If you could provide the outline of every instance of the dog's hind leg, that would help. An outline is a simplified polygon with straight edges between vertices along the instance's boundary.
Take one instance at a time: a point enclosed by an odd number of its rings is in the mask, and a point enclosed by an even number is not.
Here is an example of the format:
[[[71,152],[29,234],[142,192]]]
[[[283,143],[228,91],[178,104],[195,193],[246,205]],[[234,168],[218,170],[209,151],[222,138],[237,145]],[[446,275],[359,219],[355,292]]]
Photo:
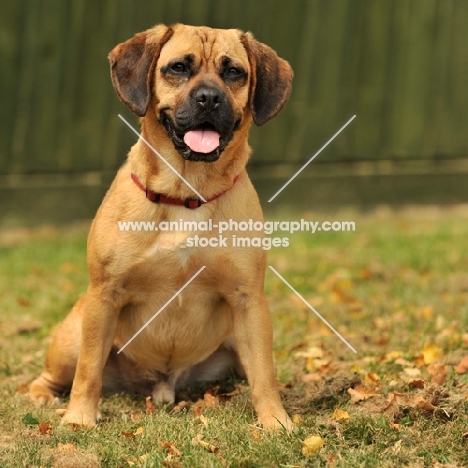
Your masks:
[[[59,396],[70,391],[74,376],[80,347],[81,337],[81,324],[82,320],[81,305],[82,299],[80,299],[63,322],[59,325],[52,343],[47,353],[46,358],[45,369],[41,375],[30,384],[29,394],[38,406],[51,404],[58,400]]]

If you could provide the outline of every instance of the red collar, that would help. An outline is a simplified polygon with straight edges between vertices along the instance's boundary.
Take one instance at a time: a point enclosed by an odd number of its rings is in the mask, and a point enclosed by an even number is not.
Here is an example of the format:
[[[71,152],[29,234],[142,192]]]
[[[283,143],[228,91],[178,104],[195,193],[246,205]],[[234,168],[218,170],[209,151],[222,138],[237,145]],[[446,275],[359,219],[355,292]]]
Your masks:
[[[201,200],[198,198],[192,198],[180,199],[169,197],[159,193],[153,191],[144,187],[136,175],[132,172],[131,177],[138,188],[145,192],[146,198],[152,202],[159,203],[183,206],[190,209],[194,209],[198,208],[203,204],[212,201],[216,199],[225,193],[230,190],[230,188],[219,193],[210,198],[205,201]],[[237,175],[233,181],[233,185],[238,181],[239,175]]]

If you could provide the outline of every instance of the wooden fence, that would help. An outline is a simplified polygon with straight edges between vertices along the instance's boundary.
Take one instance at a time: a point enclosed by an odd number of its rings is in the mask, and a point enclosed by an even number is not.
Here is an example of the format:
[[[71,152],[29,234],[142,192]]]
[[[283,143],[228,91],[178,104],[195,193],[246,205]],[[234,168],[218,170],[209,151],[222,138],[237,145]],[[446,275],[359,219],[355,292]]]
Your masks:
[[[114,45],[157,23],[187,22],[223,28],[234,27],[252,31],[258,39],[270,45],[292,64],[295,74],[293,95],[285,110],[264,128],[252,130],[253,165],[273,166],[279,163],[299,164],[307,159],[342,125],[355,113],[358,119],[327,149],[320,161],[462,161],[468,152],[468,2],[464,0],[272,0],[16,0],[2,3],[0,10],[1,93],[0,136],[0,177],[12,184],[16,176],[55,174],[70,176],[91,173],[112,173],[122,163],[134,137],[116,115],[120,112],[137,125],[137,119],[118,101],[110,82],[107,55]]]

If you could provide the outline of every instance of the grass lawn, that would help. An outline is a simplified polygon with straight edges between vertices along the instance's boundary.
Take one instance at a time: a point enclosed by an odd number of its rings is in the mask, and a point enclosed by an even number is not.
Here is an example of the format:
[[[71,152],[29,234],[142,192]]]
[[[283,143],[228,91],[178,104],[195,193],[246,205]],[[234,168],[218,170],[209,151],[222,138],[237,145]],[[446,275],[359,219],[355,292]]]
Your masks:
[[[86,229],[81,227],[58,230],[51,228],[0,232],[0,467],[8,467],[213,467],[467,467],[468,458],[468,206],[448,209],[418,208],[395,211],[380,208],[368,213],[355,212],[303,213],[291,219],[356,221],[356,232],[276,233],[290,239],[290,246],[270,249],[268,262],[354,346],[356,354],[340,341],[270,269],[266,273],[266,288],[272,312],[275,332],[275,365],[284,405],[298,426],[294,434],[270,434],[255,426],[255,418],[246,382],[233,382],[229,389],[213,386],[201,392],[199,401],[157,410],[142,397],[129,395],[104,396],[101,401],[104,422],[91,430],[62,426],[56,408],[36,409],[27,396],[27,385],[41,372],[51,333],[88,284],[85,260]],[[325,444],[314,454],[304,443],[312,435]]]

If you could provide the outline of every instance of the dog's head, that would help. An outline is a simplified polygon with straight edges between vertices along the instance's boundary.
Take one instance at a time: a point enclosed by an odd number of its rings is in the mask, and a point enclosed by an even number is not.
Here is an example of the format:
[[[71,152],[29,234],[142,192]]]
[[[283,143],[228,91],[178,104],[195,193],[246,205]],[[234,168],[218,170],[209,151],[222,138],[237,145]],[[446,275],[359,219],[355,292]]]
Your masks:
[[[236,136],[237,130],[250,126],[251,116],[257,125],[262,125],[275,116],[281,109],[289,98],[293,73],[288,63],[282,59],[269,47],[255,40],[251,34],[236,30],[223,30],[177,24],[171,27],[160,25],[139,34],[114,48],[109,55],[113,85],[120,99],[138,116],[144,117],[151,105],[158,120],[164,127],[175,148],[186,160],[212,162],[217,160],[228,145]]]

